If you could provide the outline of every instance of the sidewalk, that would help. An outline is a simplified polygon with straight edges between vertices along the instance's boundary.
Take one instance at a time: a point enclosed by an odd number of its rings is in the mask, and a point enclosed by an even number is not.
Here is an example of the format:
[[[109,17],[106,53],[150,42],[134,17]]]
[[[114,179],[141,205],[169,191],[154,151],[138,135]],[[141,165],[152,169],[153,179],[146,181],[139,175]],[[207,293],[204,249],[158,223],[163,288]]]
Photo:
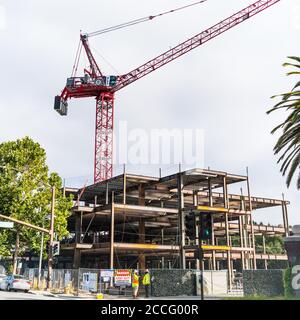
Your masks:
[[[128,296],[124,296],[112,295],[104,294],[102,301],[103,300],[111,300],[109,301],[118,300],[201,300],[201,296],[177,296],[155,297],[151,297],[147,298],[143,296],[138,297],[137,299],[133,299],[132,297]],[[73,299],[78,300],[76,299],[91,300],[95,300],[96,296],[92,295],[88,295],[80,294],[79,296],[71,294],[59,294],[61,293],[56,294],[45,291],[32,290],[30,293],[38,295],[40,295],[61,299]],[[204,300],[219,300],[225,297],[208,296],[206,296]],[[231,297],[228,295],[227,297]]]
[[[55,297],[55,295],[48,291],[44,290],[31,290],[28,292],[32,294],[39,295],[48,296]]]
[[[58,298],[64,298],[81,299],[88,299],[93,300],[97,298],[95,296],[87,295],[80,294],[79,296],[71,294],[57,293],[52,293],[48,291],[42,290],[30,290],[29,292],[36,295],[40,295],[49,297]]]
[[[41,295],[49,297],[67,299],[75,299],[94,300],[96,299],[96,295],[87,294],[81,293],[78,295],[62,293],[52,293],[48,291],[44,290],[31,290],[30,293],[38,295]],[[153,297],[146,298],[143,293],[136,300],[201,300],[201,296],[187,296],[186,295],[178,296]],[[243,293],[239,292],[232,291],[227,294],[221,295],[205,295],[204,300],[221,300],[225,298],[236,298],[243,297]],[[131,300],[134,299],[130,296],[111,295],[107,294],[103,294],[103,300]]]

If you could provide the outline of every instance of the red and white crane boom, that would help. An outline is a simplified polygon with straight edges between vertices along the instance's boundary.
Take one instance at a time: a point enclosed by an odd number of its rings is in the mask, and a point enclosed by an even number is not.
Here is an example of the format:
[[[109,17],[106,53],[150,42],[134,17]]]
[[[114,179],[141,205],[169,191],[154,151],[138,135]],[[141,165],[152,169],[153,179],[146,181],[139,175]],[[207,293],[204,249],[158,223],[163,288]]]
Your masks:
[[[90,49],[88,42],[88,34],[81,34],[81,43],[84,48],[90,64],[90,70],[84,70],[84,77],[72,77],[67,79],[67,84],[60,95],[55,97],[55,104],[54,109],[62,115],[67,115],[67,100],[71,98],[96,97],[96,116],[95,139],[94,166],[94,182],[96,183],[111,178],[113,174],[113,140],[114,118],[114,93],[176,59],[190,51],[206,43],[216,37],[272,6],[281,0],[259,0],[209,28],[149,61],[124,75],[104,76],[97,64]]]

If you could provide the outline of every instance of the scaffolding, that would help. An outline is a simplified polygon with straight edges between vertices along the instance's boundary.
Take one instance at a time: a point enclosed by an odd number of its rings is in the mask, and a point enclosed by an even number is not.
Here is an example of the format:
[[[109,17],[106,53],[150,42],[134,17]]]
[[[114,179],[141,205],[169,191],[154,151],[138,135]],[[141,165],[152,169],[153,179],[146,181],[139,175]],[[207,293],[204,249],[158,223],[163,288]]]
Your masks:
[[[60,261],[72,261],[72,268],[87,267],[115,269],[113,268],[168,268],[217,270],[228,269],[229,289],[234,281],[234,264],[239,262],[242,269],[257,269],[257,261],[262,261],[264,268],[268,268],[268,261],[287,261],[286,253],[272,254],[266,252],[266,237],[289,235],[289,229],[287,207],[290,201],[250,196],[249,175],[238,175],[213,170],[197,168],[163,177],[154,177],[125,173],[109,179],[80,189],[65,188],[65,194],[74,194],[76,201],[68,222],[68,229],[74,237],[61,243],[62,255]],[[192,210],[198,214],[210,212],[212,219],[212,234],[211,239],[199,242],[187,238],[185,230],[184,215]],[[253,211],[271,207],[282,207],[283,226],[273,226],[257,225],[253,220]],[[240,184],[240,194],[229,193],[229,187]],[[258,235],[263,237],[263,248],[257,248],[255,240]],[[202,262],[197,253],[200,246],[204,251]],[[242,194],[245,186],[246,194]]]

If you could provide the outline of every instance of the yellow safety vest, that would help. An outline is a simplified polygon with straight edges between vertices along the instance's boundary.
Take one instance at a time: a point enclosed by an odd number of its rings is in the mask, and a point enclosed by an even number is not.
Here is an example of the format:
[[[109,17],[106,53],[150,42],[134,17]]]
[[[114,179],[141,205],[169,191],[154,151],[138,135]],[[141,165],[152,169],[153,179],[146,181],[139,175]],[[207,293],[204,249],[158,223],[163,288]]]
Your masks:
[[[132,287],[138,287],[139,285],[139,276],[135,274],[133,276]]]
[[[143,285],[150,285],[150,274],[148,273],[146,273],[143,278]]]

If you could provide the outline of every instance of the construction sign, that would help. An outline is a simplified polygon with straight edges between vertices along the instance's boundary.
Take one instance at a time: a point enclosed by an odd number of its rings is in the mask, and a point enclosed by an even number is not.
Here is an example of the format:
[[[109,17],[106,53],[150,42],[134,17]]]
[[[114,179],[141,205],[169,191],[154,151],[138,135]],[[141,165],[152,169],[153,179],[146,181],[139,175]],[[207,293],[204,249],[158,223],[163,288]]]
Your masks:
[[[131,286],[131,283],[132,273],[130,269],[118,269],[120,270],[115,270],[114,280],[115,286]]]

